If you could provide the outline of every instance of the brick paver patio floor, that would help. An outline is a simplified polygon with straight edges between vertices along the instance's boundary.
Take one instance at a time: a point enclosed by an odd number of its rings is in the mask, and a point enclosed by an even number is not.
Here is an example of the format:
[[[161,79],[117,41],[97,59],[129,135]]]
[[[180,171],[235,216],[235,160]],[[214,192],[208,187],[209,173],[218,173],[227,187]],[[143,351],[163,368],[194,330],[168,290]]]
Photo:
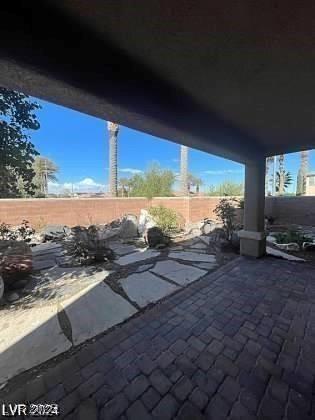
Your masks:
[[[315,418],[314,389],[315,359],[315,275],[314,268],[306,264],[292,263],[271,258],[256,260],[240,258],[183,290],[86,346],[47,370],[39,377],[34,374],[26,384],[5,397],[7,401],[58,402],[62,417],[69,419],[78,418],[83,402],[89,399],[97,405],[99,419],[125,418],[139,420],[150,418],[159,418],[165,420],[173,418],[186,419],[208,418],[213,419],[294,419]]]

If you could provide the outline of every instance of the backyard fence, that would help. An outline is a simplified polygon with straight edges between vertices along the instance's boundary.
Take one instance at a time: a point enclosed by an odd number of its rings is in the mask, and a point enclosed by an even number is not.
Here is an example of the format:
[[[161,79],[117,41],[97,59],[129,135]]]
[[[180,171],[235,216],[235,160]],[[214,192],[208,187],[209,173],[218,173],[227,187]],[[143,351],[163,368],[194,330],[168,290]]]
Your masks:
[[[161,204],[178,212],[187,223],[199,221],[207,217],[215,219],[214,210],[221,197],[166,197],[162,198],[154,198],[150,200],[145,198],[59,198],[37,199],[0,199],[0,223],[4,222],[14,225],[19,224],[24,219],[28,220],[36,229],[48,224],[64,224],[69,226],[80,225],[86,225],[109,222],[126,214],[134,214],[138,216],[143,208],[147,209],[151,206],[155,206]],[[296,223],[303,225],[315,225],[315,196],[311,197],[267,197],[265,213],[269,216],[273,216],[277,222]]]

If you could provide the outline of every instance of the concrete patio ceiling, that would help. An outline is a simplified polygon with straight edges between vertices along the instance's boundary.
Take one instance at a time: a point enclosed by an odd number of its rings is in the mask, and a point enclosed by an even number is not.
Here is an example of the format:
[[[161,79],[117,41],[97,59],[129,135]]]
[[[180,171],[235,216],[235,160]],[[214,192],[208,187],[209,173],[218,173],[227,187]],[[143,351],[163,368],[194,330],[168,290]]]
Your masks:
[[[227,1],[123,0],[65,0],[61,2],[43,1],[34,5],[24,2],[5,2],[2,6],[1,42],[0,52],[0,84],[102,118],[112,120],[136,129],[245,163],[258,157],[313,148],[315,144],[315,46],[315,3],[304,0],[299,1],[287,0],[260,2],[245,0],[238,2]]]

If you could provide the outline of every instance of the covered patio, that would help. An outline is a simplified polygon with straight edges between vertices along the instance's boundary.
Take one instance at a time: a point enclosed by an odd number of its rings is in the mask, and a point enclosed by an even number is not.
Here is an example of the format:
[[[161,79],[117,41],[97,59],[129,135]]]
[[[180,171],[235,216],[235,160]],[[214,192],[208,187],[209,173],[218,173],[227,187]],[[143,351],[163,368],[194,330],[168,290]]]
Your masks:
[[[1,44],[0,57],[0,86],[13,89],[111,121],[245,164],[245,206],[244,229],[241,233],[241,257],[175,294],[111,331],[65,353],[42,367],[13,378],[0,395],[1,402],[55,402],[59,404],[62,418],[136,419],[157,418],[164,419],[293,419],[314,418],[315,336],[315,293],[314,270],[311,266],[265,257],[266,244],[264,230],[265,160],[268,156],[314,148],[315,122],[314,115],[315,81],[314,29],[315,3],[303,1],[254,2],[250,0],[239,2],[145,1],[129,2],[121,0],[66,1],[60,2],[43,1],[35,6],[8,1],[2,7]],[[250,259],[243,256],[264,257],[260,259]]]
[[[314,390],[315,360],[314,356],[315,330],[315,294],[314,273],[311,267],[306,264],[287,262],[268,257],[258,260],[240,258],[174,295],[110,332],[72,351],[61,361],[53,360],[43,368],[28,372],[12,380],[1,400],[8,401],[55,402],[59,404],[62,418],[70,419],[87,418],[111,419],[124,418],[139,420],[150,418],[170,419],[174,418],[185,419],[255,419],[310,419],[315,417]]]

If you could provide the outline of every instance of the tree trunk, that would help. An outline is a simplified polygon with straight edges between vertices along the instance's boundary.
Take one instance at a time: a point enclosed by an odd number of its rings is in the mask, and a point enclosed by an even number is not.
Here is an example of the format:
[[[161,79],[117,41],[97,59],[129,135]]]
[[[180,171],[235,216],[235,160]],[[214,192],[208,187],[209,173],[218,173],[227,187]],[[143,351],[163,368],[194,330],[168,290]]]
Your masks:
[[[305,150],[307,151],[301,151],[301,159],[300,168],[298,172],[297,183],[297,189],[296,194],[299,195],[304,195],[306,191],[306,177],[309,170],[309,151]]]
[[[281,197],[284,193],[285,187],[285,178],[284,159],[284,155],[280,155],[279,158],[279,188],[278,193]]]
[[[182,195],[187,195],[189,194],[188,181],[188,147],[183,145],[181,145],[180,152],[180,173],[181,191]]]
[[[111,196],[116,197],[117,195],[117,171],[118,173],[117,166],[117,141],[119,129],[119,125],[112,122],[108,122],[109,140],[109,190]]]

